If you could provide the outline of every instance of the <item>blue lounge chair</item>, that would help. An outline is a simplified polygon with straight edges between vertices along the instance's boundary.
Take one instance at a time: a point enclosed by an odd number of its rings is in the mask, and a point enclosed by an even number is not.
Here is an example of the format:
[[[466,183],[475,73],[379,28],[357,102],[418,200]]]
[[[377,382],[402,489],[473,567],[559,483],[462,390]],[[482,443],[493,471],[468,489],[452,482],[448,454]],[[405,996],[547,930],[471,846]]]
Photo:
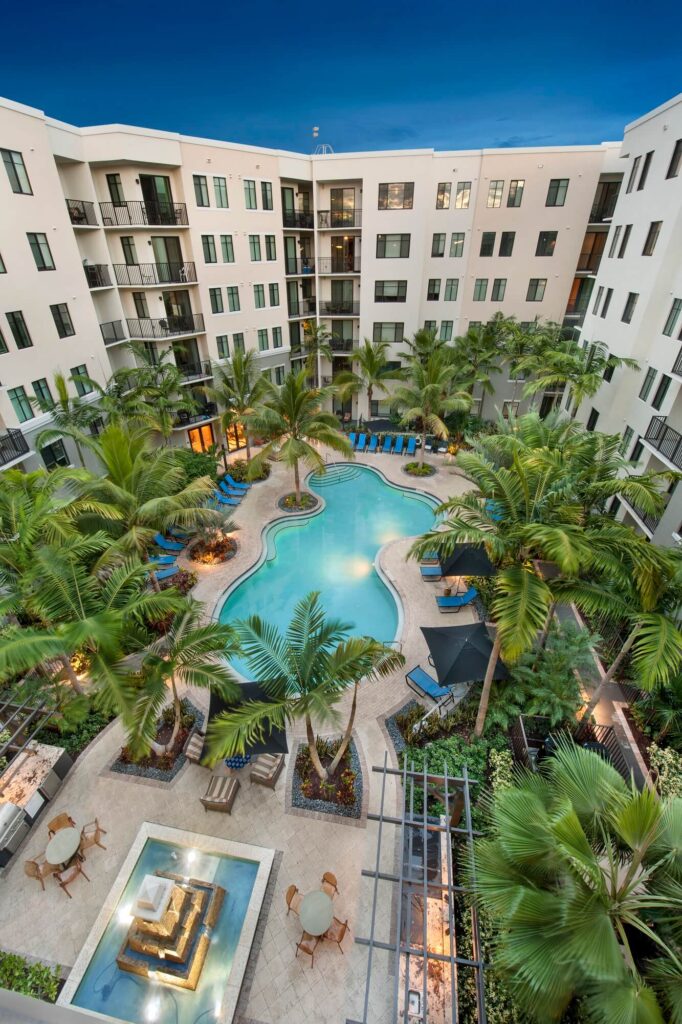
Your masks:
[[[485,509],[490,516],[495,521],[500,521],[502,518],[502,512],[498,504],[493,500],[487,499],[485,503]]]
[[[416,438],[412,437],[407,441],[406,455],[411,456],[415,455],[416,449]]]
[[[384,440],[382,449],[382,453],[386,453],[387,454],[391,453],[392,443],[393,438],[389,435],[387,435]]]
[[[157,565],[170,565],[175,564],[176,555],[155,555],[150,557],[149,561]]]
[[[153,538],[155,543],[164,550],[169,551],[182,551],[184,547],[183,544],[176,541],[170,541],[160,533],[157,533]]]
[[[421,696],[425,696],[436,702],[450,694],[449,688],[442,687],[426,672],[419,666],[417,666],[406,674],[406,681],[408,686]]]
[[[444,613],[449,612],[458,612],[460,608],[471,603],[479,592],[474,587],[470,587],[464,594],[449,596],[437,596],[436,600],[439,611]]]
[[[355,448],[356,440],[356,436],[355,432],[351,432],[350,434],[349,432],[348,438],[349,442],[353,448]]]
[[[442,577],[442,572],[440,564],[434,565],[421,565],[421,571],[422,579],[429,582],[438,582]]]
[[[404,439],[401,434],[396,440],[393,454],[402,455],[403,453]]]
[[[209,502],[209,506],[215,507],[218,505],[226,505],[236,507],[240,506],[240,501],[234,499],[226,496],[219,491],[215,490],[212,497]]]
[[[178,566],[174,565],[160,570],[155,571],[155,575],[158,582],[169,578],[175,575],[180,571]]]
[[[372,435],[369,442],[368,451],[370,453],[374,453],[377,451],[378,439],[378,435]]]
[[[226,496],[241,500],[241,499],[246,496],[246,491],[239,491],[232,489],[228,483],[224,479],[219,481],[219,486],[221,490]]]
[[[364,433],[359,436],[356,450],[359,452],[363,452],[365,450],[366,442],[366,434]]]
[[[252,485],[249,483],[242,482],[238,482],[233,479],[229,473],[224,475],[223,480],[227,482],[227,484],[237,491],[242,490],[247,491]]]
[[[438,565],[440,560],[439,557],[438,552],[432,551],[434,552],[428,552],[422,557],[421,562],[422,565]]]

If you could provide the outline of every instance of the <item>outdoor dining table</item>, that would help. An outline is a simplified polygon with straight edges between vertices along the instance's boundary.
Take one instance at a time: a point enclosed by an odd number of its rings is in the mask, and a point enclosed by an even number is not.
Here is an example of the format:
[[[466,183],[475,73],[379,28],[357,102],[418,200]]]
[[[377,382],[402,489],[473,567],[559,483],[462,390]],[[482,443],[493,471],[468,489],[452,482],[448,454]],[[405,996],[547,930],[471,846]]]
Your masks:
[[[49,840],[45,852],[45,857],[48,863],[55,866],[65,866],[76,853],[80,844],[81,834],[78,828],[69,827],[60,830]]]
[[[299,911],[299,916],[302,927],[309,935],[319,936],[325,933],[331,925],[333,917],[333,901],[325,892],[318,890],[307,894],[302,900]]]

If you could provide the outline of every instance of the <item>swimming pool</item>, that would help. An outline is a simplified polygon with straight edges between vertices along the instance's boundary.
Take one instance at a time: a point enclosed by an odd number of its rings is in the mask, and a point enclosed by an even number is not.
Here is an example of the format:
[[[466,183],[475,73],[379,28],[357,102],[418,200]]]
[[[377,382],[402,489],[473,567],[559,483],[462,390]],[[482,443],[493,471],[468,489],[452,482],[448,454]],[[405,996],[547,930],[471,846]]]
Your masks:
[[[350,623],[354,635],[369,635],[383,642],[395,640],[399,626],[398,599],[379,575],[374,564],[379,549],[391,540],[421,534],[433,526],[436,502],[426,495],[390,484],[380,473],[368,467],[348,463],[331,465],[325,475],[312,474],[307,480],[309,488],[324,498],[326,506],[318,515],[273,523],[264,532],[264,557],[256,569],[229,591],[219,613],[221,622],[233,622],[256,613],[282,630],[288,625],[296,602],[311,590],[318,590],[326,613]],[[248,677],[248,667],[239,659],[234,659],[232,665],[241,675]]]

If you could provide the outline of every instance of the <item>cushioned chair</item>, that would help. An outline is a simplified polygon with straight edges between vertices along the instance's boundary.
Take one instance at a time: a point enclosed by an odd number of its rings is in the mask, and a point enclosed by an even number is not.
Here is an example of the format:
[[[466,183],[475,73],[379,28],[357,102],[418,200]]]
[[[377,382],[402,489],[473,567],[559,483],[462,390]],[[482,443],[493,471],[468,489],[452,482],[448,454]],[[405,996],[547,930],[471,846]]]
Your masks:
[[[354,449],[356,441],[356,436],[355,432],[351,432],[350,434],[349,432],[348,438],[349,442]]]
[[[244,490],[237,490],[229,485],[223,478],[217,483],[220,489],[227,497],[231,497],[237,500],[240,500],[248,493]]]
[[[440,564],[431,564],[429,565],[421,565],[420,568],[422,579],[428,582],[436,582],[442,580],[442,572]]]
[[[364,452],[366,444],[366,435],[367,434],[363,433],[359,436],[356,450],[359,452]]]
[[[373,435],[371,436],[368,448],[368,453],[374,453],[377,451],[378,439],[378,435]]]
[[[404,440],[403,436],[401,434],[396,440],[394,449],[393,454],[401,455],[403,454]]]
[[[416,438],[412,437],[407,441],[406,456],[413,456],[416,451]]]
[[[62,812],[54,818],[48,823],[48,834],[51,838],[58,831],[65,828],[76,827],[76,823],[67,812]]]
[[[166,551],[173,551],[178,552],[183,550],[184,546],[183,544],[176,541],[170,541],[158,532],[153,538],[155,543],[161,548]]]
[[[447,596],[437,596],[436,599],[439,611],[443,613],[452,612],[457,612],[463,607],[471,603],[479,593],[474,587],[471,587],[463,594]]]
[[[286,891],[285,898],[288,909],[287,912],[287,916],[292,910],[295,914],[299,914],[300,908],[303,898],[302,894],[295,884],[291,884]]]
[[[230,814],[240,785],[239,780],[233,776],[224,776],[212,775],[205,796],[200,799],[205,809]]]
[[[249,483],[236,481],[230,474],[225,474],[224,478],[230,487],[237,491],[247,491],[252,485]]]
[[[382,448],[382,452],[387,454],[391,452],[392,443],[392,439],[391,435],[387,435],[384,440]]]
[[[274,790],[278,779],[284,767],[285,759],[283,754],[263,754],[258,756],[250,772],[250,784],[254,783],[268,787]]]
[[[417,666],[406,674],[406,681],[409,687],[421,696],[428,697],[435,702],[450,694],[449,689],[442,687],[427,673],[419,666]]]
[[[184,749],[184,754],[188,761],[195,764],[200,763],[205,742],[205,735],[198,730],[194,730],[189,736]]]

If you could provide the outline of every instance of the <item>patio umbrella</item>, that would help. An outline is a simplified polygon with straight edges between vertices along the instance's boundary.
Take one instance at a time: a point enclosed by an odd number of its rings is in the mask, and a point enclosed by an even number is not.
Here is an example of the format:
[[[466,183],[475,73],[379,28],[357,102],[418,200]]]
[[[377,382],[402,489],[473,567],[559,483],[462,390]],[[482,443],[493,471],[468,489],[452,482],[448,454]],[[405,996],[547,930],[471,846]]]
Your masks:
[[[448,627],[421,627],[429,649],[431,662],[436,671],[437,679],[442,686],[447,686],[484,679],[493,645],[484,622]],[[502,661],[498,659],[493,678],[499,680],[508,678],[509,673]]]
[[[245,701],[255,700],[267,702],[271,699],[266,690],[255,682],[248,682],[240,685],[241,699],[236,702],[226,702],[215,692],[211,689],[208,722],[223,712],[232,710],[239,704]],[[285,729],[272,728],[264,737],[262,741],[258,741],[247,747],[245,755],[252,757],[259,754],[272,753],[270,754],[289,753]]]
[[[490,560],[483,544],[458,544],[452,554],[440,559],[440,565],[443,576],[490,576],[495,574],[497,570]]]

